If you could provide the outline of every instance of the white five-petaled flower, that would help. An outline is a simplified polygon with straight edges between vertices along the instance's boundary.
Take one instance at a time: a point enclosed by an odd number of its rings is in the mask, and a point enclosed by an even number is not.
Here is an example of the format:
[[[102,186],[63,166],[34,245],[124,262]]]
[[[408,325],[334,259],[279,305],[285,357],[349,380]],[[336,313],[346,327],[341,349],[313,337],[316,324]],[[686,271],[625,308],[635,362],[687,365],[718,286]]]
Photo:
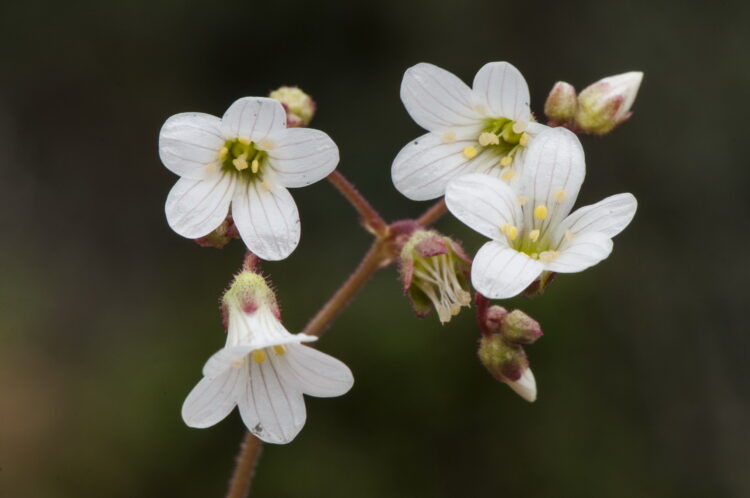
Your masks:
[[[287,117],[283,107],[278,101],[269,98],[247,97],[238,100],[231,105],[222,118],[202,113],[182,113],[170,117],[162,127],[159,139],[160,158],[166,167],[181,177],[168,195],[165,209],[168,222],[177,233],[188,238],[198,238],[208,234],[222,223],[228,214],[230,205],[234,222],[247,248],[264,260],[286,259],[297,246],[300,236],[300,222],[296,204],[286,188],[303,187],[322,179],[334,170],[339,160],[338,148],[328,135],[318,130],[303,128],[286,128]]]
[[[314,336],[289,333],[280,322],[275,298],[261,275],[243,271],[223,298],[223,309],[227,326],[227,345],[211,357],[203,368],[203,378],[188,395],[182,408],[182,417],[188,426],[199,428],[209,427],[221,421],[237,406],[244,423],[251,432],[265,442],[283,444],[292,441],[306,422],[306,411],[302,393],[318,397],[341,396],[353,386],[352,373],[346,365],[332,357],[301,343],[317,340]]]
[[[572,273],[581,271],[605,259],[612,250],[612,238],[627,226],[635,214],[637,203],[633,195],[626,193],[615,195],[570,213],[585,175],[584,152],[575,134],[563,128],[553,128],[537,136],[527,152],[523,174],[516,189],[499,180],[482,174],[463,176],[450,183],[446,192],[447,208],[461,221],[492,240],[480,249],[473,260],[471,276],[474,287],[485,296],[497,299],[513,297],[521,292],[545,272]]]
[[[409,143],[399,153],[392,164],[392,178],[395,186],[405,196],[414,200],[429,200],[443,195],[450,180],[468,173],[487,173],[511,183],[521,172],[526,148],[536,135],[548,127],[534,122],[530,111],[528,86],[520,72],[508,62],[491,62],[482,67],[476,75],[471,89],[452,73],[427,63],[418,64],[406,70],[401,87],[401,98],[410,116],[422,127],[430,132]]]

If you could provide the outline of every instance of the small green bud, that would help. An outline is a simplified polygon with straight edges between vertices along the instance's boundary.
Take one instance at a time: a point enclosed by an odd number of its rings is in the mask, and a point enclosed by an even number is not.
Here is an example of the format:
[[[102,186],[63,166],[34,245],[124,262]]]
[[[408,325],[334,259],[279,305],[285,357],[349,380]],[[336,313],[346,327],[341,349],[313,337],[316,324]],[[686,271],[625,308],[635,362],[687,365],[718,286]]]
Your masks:
[[[521,310],[516,309],[504,316],[501,323],[502,336],[511,343],[520,344],[533,344],[537,339],[543,335],[541,328],[539,323]]]
[[[630,72],[604,78],[584,89],[578,96],[578,107],[575,119],[575,126],[582,131],[590,134],[601,135],[609,133],[616,127],[628,119],[632,114],[630,110],[636,98],[643,76],[643,72]]]
[[[233,239],[239,238],[239,234],[235,226],[230,214],[222,223],[221,225],[205,236],[195,239],[195,242],[202,247],[210,247],[220,249],[226,246]]]
[[[238,310],[249,316],[262,307],[269,307],[277,318],[280,314],[279,309],[274,291],[270,287],[263,276],[252,271],[242,270],[234,279],[225,293],[222,298],[222,311],[224,316],[225,326],[228,322],[228,316],[230,312]]]
[[[554,86],[550,92],[546,101],[544,111],[550,122],[563,124],[572,121],[575,116],[578,105],[576,91],[574,87],[567,82],[559,81]]]
[[[316,109],[316,104],[312,98],[298,87],[283,86],[273,91],[269,94],[270,98],[277,100],[284,106],[287,114],[287,127],[304,127],[308,125],[314,116]]]

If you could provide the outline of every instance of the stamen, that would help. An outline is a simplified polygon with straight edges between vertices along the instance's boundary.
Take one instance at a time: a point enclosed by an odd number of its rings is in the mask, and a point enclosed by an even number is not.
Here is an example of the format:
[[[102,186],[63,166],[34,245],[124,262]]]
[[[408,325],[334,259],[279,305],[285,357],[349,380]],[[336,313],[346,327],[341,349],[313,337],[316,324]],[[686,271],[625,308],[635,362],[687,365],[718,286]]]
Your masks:
[[[276,147],[275,143],[271,140],[267,138],[261,140],[258,144],[262,149],[267,150],[272,150]]]
[[[516,173],[514,170],[509,168],[501,175],[502,180],[509,182],[515,177]]]
[[[542,252],[539,256],[539,260],[543,262],[550,262],[557,258],[559,256],[559,252],[557,251],[552,250],[550,251],[546,251]]]
[[[235,159],[231,161],[233,162],[232,163],[238,171],[246,170],[249,166],[247,162],[247,155],[248,154],[244,153],[240,155]]]
[[[563,202],[567,197],[567,192],[563,189],[559,189],[555,194],[555,200],[559,203]]]
[[[442,138],[443,142],[446,143],[450,143],[456,140],[456,133],[452,130],[448,130],[443,133]]]
[[[228,154],[229,153],[229,149],[225,146],[221,148],[218,154],[218,156],[220,160],[224,160]]]
[[[479,144],[483,146],[494,145],[499,145],[499,138],[495,134],[487,132],[483,132],[478,139]]]
[[[529,238],[532,242],[536,242],[538,239],[540,235],[540,230],[536,229],[533,229],[529,234]]]
[[[481,104],[475,104],[473,107],[474,110],[480,114],[485,114],[486,112],[486,108]]]
[[[266,355],[265,350],[262,349],[252,350],[252,359],[256,362],[260,364],[264,362],[266,358]]]
[[[514,241],[518,235],[518,227],[514,226],[507,223],[501,227],[500,231],[507,236],[510,241]]]
[[[475,157],[478,153],[477,149],[473,146],[468,146],[463,149],[463,154],[467,159],[471,159]]]
[[[204,173],[207,175],[212,175],[219,167],[219,163],[217,162],[207,164],[204,169]]]
[[[517,121],[512,125],[512,129],[516,134],[520,134],[524,132],[527,127],[528,123],[524,122]]]
[[[285,350],[284,346],[280,345],[276,345],[272,347],[277,355],[281,355],[285,354],[286,350]]]
[[[520,205],[523,205],[527,203],[529,199],[528,196],[522,195],[520,196],[518,196],[517,200]]]
[[[570,230],[566,230],[564,234],[564,239],[569,242],[570,241],[573,239],[574,235]]]
[[[254,159],[251,164],[251,170],[254,174],[258,172],[259,168],[259,161],[256,159]]]
[[[513,161],[513,159],[512,155],[508,154],[501,159],[500,164],[502,167],[506,167],[511,165]]]
[[[519,144],[525,148],[528,144],[531,138],[529,134],[524,132],[521,136],[519,140]]]
[[[547,217],[548,213],[548,208],[544,205],[543,204],[536,206],[536,207],[534,211],[534,217],[539,220],[543,220]]]
[[[242,137],[240,137],[236,140],[240,143],[247,146],[248,145],[251,143],[249,139]]]

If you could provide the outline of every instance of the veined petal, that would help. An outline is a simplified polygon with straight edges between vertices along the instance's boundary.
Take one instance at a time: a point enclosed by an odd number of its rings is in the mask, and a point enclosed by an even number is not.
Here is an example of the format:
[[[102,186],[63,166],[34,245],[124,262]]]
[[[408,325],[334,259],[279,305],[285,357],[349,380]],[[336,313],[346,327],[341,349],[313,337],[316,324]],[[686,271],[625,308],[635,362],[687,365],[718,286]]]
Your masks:
[[[226,138],[243,138],[258,143],[286,129],[286,113],[282,105],[274,99],[258,97],[243,97],[234,102],[223,115],[221,124],[223,133]]]
[[[267,359],[261,363],[249,359],[246,363],[250,382],[245,382],[245,388],[239,399],[238,405],[242,419],[249,430],[260,439],[268,443],[283,444],[290,442],[299,432],[304,425],[306,418],[306,411],[302,393],[291,386],[285,384],[280,377],[273,362]]]
[[[532,139],[524,158],[522,176],[518,187],[523,195],[528,197],[531,209],[525,210],[525,221],[528,227],[533,225],[533,211],[536,206],[545,205],[547,212],[543,227],[556,226],[570,211],[576,199],[585,175],[585,160],[582,146],[575,134],[564,128],[550,128]]]
[[[331,397],[343,395],[350,390],[354,382],[351,370],[342,362],[313,348],[299,344],[289,344],[284,355],[272,355],[274,363],[285,384],[295,387],[306,394],[318,397]]]
[[[227,344],[225,349],[230,349],[235,346],[245,346],[255,350],[277,345],[284,345],[294,343],[316,341],[317,337],[304,334],[290,334],[276,316],[268,308],[262,307],[253,312],[247,313],[240,309],[233,309],[229,311],[227,338]]]
[[[474,79],[473,84],[474,99],[479,104],[487,107],[489,116],[504,117],[527,124],[530,120],[530,98],[527,83],[519,71],[512,65],[506,62],[492,62],[486,64],[479,70]]]
[[[472,283],[477,290],[486,297],[493,299],[502,299],[514,297],[523,291],[540,275],[544,268],[540,262],[497,241],[490,241],[481,247],[472,263],[471,275]]]
[[[204,179],[217,172],[218,167],[212,165],[218,161],[218,154],[225,141],[221,132],[221,120],[217,117],[202,113],[182,113],[169,117],[161,129],[159,137],[159,153],[161,161],[169,170],[182,177],[193,179]]]
[[[560,237],[568,230],[573,234],[580,234],[592,232],[599,232],[610,238],[618,234],[630,223],[634,216],[637,208],[637,201],[631,193],[623,193],[606,198],[598,203],[580,208],[567,217],[561,224],[558,230]]]
[[[233,346],[223,348],[211,356],[204,366],[202,373],[205,377],[218,377],[232,367],[238,367],[244,362],[244,358],[255,348],[251,346]]]
[[[448,182],[454,178],[470,170],[473,159],[467,159],[463,153],[463,149],[476,143],[471,141],[456,141],[446,143],[438,134],[428,133],[411,142],[402,148],[394,160],[391,171],[393,183],[398,191],[408,198],[414,200],[427,200],[436,198],[444,194]]]
[[[574,273],[579,272],[594,265],[607,258],[612,250],[613,246],[612,239],[602,233],[594,232],[585,232],[578,235],[574,235],[570,241],[565,242],[559,251],[559,255],[553,260],[545,264],[545,270],[561,273]]]
[[[270,180],[265,182],[254,181],[240,184],[237,189],[232,204],[232,211],[234,222],[243,240],[249,249],[259,257],[266,260],[280,260],[289,256],[297,246],[300,238],[300,223],[299,216],[295,202],[285,187],[275,181]]]
[[[269,162],[270,166],[276,173],[276,177],[281,184],[288,188],[302,187],[318,181],[330,174],[336,167],[339,161],[339,150],[331,138],[325,133],[318,130],[306,128],[291,128],[286,131],[281,138],[276,139],[273,149],[268,150]]]
[[[194,180],[186,178],[179,179],[168,195],[165,206],[166,217],[171,228],[180,235],[189,238],[197,238],[206,235],[219,226],[227,216],[230,203],[234,194],[236,182],[235,176],[229,173],[223,172],[204,180]]]
[[[402,81],[400,94],[407,111],[414,121],[428,131],[440,130],[456,126],[471,125],[480,119],[479,113],[472,109],[471,90],[464,82],[450,72],[428,63],[420,63],[409,68],[405,73]]]
[[[445,197],[446,204],[451,213],[466,225],[485,236],[495,240],[504,237],[499,230],[506,224],[518,225],[521,218],[521,209],[516,195],[510,187],[501,180],[484,174],[468,174],[454,180],[448,184]]]
[[[233,409],[244,389],[244,385],[248,383],[244,377],[245,368],[231,368],[216,377],[204,377],[188,395],[182,407],[182,418],[188,426],[196,428],[205,428],[214,425],[225,418]]]

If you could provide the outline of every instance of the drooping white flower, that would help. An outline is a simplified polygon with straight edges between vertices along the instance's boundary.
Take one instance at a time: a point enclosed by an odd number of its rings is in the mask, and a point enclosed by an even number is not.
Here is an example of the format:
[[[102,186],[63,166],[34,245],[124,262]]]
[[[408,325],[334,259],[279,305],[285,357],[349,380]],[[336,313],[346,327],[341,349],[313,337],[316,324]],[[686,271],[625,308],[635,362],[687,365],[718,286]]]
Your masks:
[[[317,340],[314,336],[289,333],[279,321],[277,304],[273,293],[260,275],[243,271],[223,298],[223,309],[227,326],[227,339],[225,347],[213,355],[204,366],[202,379],[189,394],[182,407],[182,417],[188,426],[199,428],[209,427],[221,421],[237,406],[244,423],[251,432],[265,442],[281,444],[290,442],[300,431],[307,419],[303,394],[319,397],[330,397],[343,395],[353,386],[353,377],[348,367],[336,359],[301,343]]]
[[[395,186],[405,196],[414,200],[426,200],[442,196],[449,181],[464,174],[480,172],[490,174],[509,182],[519,175],[526,147],[533,137],[548,127],[534,122],[530,111],[528,86],[520,72],[508,62],[491,62],[482,67],[475,76],[472,88],[448,71],[427,63],[418,64],[406,70],[401,87],[401,98],[409,114],[418,124],[429,132],[408,144],[399,152],[392,165],[392,178]]]
[[[627,226],[635,214],[637,203],[633,195],[627,193],[615,195],[569,214],[576,199],[585,175],[584,153],[576,135],[564,128],[553,128],[539,135],[529,147],[522,177],[516,190],[496,178],[480,174],[463,176],[450,183],[446,192],[447,208],[461,221],[492,240],[480,249],[473,260],[471,276],[474,287],[485,296],[497,299],[513,297],[521,292],[545,272],[570,273],[579,272],[605,259],[612,250],[612,238]]]
[[[201,113],[182,113],[170,117],[162,127],[159,139],[160,158],[166,167],[181,177],[168,195],[165,208],[167,219],[173,230],[184,237],[197,238],[207,235],[225,220],[230,206],[234,222],[246,246],[263,260],[278,260],[286,258],[297,246],[300,236],[300,222],[296,204],[286,188],[303,187],[324,178],[334,170],[339,160],[338,148],[328,135],[321,131],[307,128],[286,128],[287,118],[283,107],[277,100],[257,97],[246,97],[235,101],[221,118]]]

